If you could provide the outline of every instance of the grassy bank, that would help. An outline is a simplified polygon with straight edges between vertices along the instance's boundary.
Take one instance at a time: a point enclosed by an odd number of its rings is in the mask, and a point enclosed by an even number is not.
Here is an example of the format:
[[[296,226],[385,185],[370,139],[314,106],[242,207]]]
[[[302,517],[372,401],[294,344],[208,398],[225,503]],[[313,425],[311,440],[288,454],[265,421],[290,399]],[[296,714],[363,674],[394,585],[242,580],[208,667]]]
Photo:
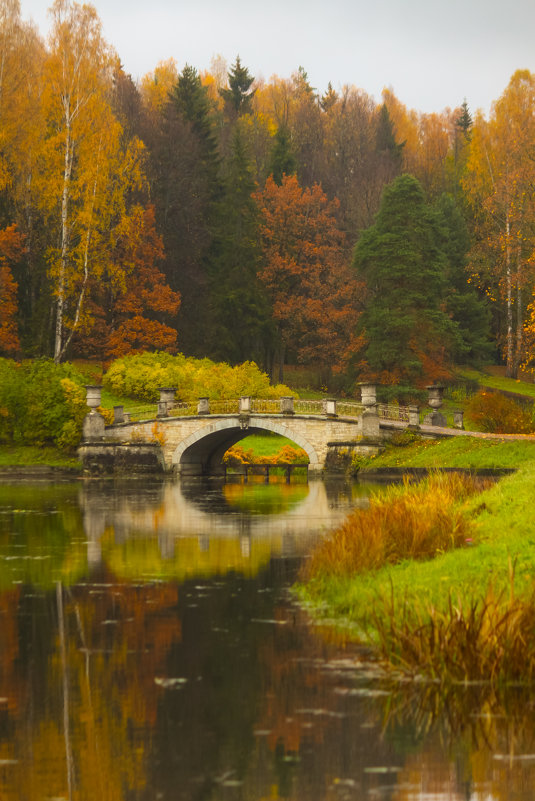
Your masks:
[[[22,446],[2,445],[0,448],[0,468],[11,467],[48,466],[58,468],[81,468],[80,463],[75,456],[52,446],[36,446],[32,445]]]
[[[467,436],[454,437],[442,440],[423,439],[418,436],[402,433],[396,437],[384,452],[375,457],[361,459],[354,467],[363,473],[380,468],[394,467],[457,468],[476,469],[515,468],[535,460],[535,437],[531,440],[485,439]]]
[[[420,504],[420,521],[435,517],[450,527],[451,548],[436,547],[432,558],[416,559],[409,553],[399,559],[379,565],[330,570],[317,554],[312,560],[296,591],[318,617],[328,617],[346,625],[354,637],[375,644],[383,658],[406,671],[454,681],[525,681],[535,677],[535,646],[532,635],[535,616],[534,576],[535,556],[535,525],[533,521],[532,503],[535,480],[535,460],[527,458],[528,448],[518,472],[475,494],[462,495],[446,500],[434,485],[422,486]],[[352,524],[350,517],[348,528],[333,535],[334,540],[359,534],[359,524]],[[510,456],[507,446],[495,463],[501,464]],[[414,519],[406,516],[408,530],[414,528]],[[454,537],[461,521],[462,537]],[[395,513],[397,501],[390,504],[390,512]]]

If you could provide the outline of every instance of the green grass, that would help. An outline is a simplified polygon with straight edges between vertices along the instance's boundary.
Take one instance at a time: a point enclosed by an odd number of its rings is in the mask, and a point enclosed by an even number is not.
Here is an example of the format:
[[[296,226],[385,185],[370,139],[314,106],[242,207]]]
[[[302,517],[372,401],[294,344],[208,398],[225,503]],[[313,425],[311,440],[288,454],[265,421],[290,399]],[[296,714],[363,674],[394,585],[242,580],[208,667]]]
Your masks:
[[[476,370],[472,368],[459,368],[457,373],[460,378],[465,378],[472,381],[477,381],[481,387],[488,387],[494,389],[515,393],[535,399],[535,383],[519,379],[508,378],[490,373],[485,371]]]
[[[470,529],[463,546],[423,562],[410,559],[375,570],[344,575],[318,573],[296,589],[298,593],[317,615],[345,623],[357,638],[380,645],[383,655],[417,672],[425,662],[427,674],[447,668],[449,677],[480,678],[489,667],[505,681],[519,665],[508,665],[501,657],[501,632],[506,631],[514,639],[514,649],[523,640],[526,645],[526,671],[532,674],[535,663],[530,644],[533,638],[521,627],[533,617],[535,581],[535,523],[533,515],[533,488],[535,484],[535,461],[525,461],[516,473],[502,479],[490,488],[464,502],[462,508]],[[455,659],[455,652],[472,648],[462,654],[464,662]],[[476,659],[475,651],[481,651],[482,659]]]
[[[441,440],[417,439],[411,444],[403,446],[388,445],[384,452],[375,457],[362,460],[359,464],[362,471],[393,467],[398,468],[403,467],[489,469],[503,468],[514,469],[535,459],[535,437],[531,440],[514,440],[488,439],[466,436],[459,436]]]
[[[276,434],[265,433],[267,434],[258,434],[250,435],[239,441],[239,445],[246,451],[252,449],[256,458],[260,459],[264,457],[268,458],[273,456],[279,452],[286,445],[297,447],[292,441],[282,436]]]
[[[75,456],[69,455],[62,451],[51,446],[12,446],[2,445],[0,448],[0,467],[40,465],[58,467],[71,468],[73,467],[80,468],[80,463]]]

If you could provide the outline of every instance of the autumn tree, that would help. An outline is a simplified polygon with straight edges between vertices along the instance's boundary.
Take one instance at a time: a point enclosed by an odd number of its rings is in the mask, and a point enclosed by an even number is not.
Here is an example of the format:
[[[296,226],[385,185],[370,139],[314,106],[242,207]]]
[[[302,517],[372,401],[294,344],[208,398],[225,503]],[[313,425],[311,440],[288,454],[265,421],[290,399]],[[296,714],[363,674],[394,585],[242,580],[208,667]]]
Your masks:
[[[533,142],[535,138],[535,76],[527,70],[515,72],[504,93],[493,106],[488,122],[479,114],[473,126],[465,172],[462,184],[471,206],[475,238],[475,242],[470,254],[470,267],[473,279],[488,295],[499,314],[495,315],[499,343],[503,350],[508,376],[515,376],[524,354],[523,332],[526,312],[526,288],[529,296],[533,279],[531,266],[533,261],[532,234],[535,220],[534,211],[535,162],[533,158]]]
[[[13,354],[19,350],[20,344],[17,327],[17,285],[13,278],[12,271],[10,265],[19,260],[23,252],[23,239],[14,224],[0,232],[0,354]]]
[[[262,191],[256,195],[262,217],[262,238],[263,256],[260,277],[271,301],[273,317],[277,327],[279,376],[283,374],[283,367],[287,352],[295,353],[300,361],[320,363],[324,375],[328,375],[332,367],[336,368],[346,358],[356,321],[356,282],[346,270],[344,261],[343,238],[337,223],[337,202],[330,202],[318,184],[302,190],[296,176],[283,176],[280,186],[270,177]]]
[[[90,255],[98,197],[106,177],[106,165],[117,138],[117,128],[105,99],[114,56],[102,38],[100,22],[93,7],[79,5],[68,0],[56,0],[51,10],[53,24],[50,41],[50,49],[45,66],[45,92],[43,98],[46,121],[50,135],[45,146],[45,163],[41,196],[51,222],[58,230],[58,246],[50,251],[50,271],[55,301],[55,323],[54,358],[57,363],[61,360],[80,321],[90,264]]]
[[[400,384],[420,384],[447,375],[452,351],[458,338],[457,326],[450,318],[443,305],[446,282],[447,257],[440,247],[441,235],[437,218],[426,202],[421,186],[413,176],[401,175],[385,190],[376,223],[363,233],[356,246],[353,265],[358,277],[365,282],[367,295],[365,308],[361,316],[358,330],[366,337],[366,345],[362,351],[361,371],[364,376],[383,383]]]

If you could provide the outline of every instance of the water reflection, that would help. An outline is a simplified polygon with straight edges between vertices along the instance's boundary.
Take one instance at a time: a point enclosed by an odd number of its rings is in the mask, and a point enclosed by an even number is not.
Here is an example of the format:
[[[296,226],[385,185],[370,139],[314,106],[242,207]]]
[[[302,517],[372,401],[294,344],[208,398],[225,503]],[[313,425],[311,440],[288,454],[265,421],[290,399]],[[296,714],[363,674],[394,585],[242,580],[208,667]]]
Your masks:
[[[439,688],[435,685],[394,684],[366,652],[344,643],[337,635],[308,625],[304,613],[293,604],[287,590],[312,539],[360,500],[351,487],[299,488],[261,497],[249,514],[245,511],[254,491],[217,486],[179,487],[164,482],[150,485],[87,484],[58,487],[0,488],[0,799],[8,801],[53,799],[118,801],[237,800],[345,801],[351,799],[431,800],[532,799],[535,795],[535,738],[532,696],[520,687],[499,695],[488,686]],[[208,497],[221,512],[210,515]]]

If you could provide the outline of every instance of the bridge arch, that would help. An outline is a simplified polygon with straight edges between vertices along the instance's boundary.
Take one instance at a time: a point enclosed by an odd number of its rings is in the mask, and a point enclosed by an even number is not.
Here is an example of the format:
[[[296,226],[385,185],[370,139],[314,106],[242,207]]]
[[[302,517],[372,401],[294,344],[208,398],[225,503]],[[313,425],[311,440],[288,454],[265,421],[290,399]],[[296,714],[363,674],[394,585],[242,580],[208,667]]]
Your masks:
[[[191,434],[179,443],[172,454],[171,460],[173,467],[177,472],[194,475],[205,474],[214,472],[221,466],[224,453],[232,446],[248,435],[265,431],[272,432],[288,438],[305,451],[309,459],[311,471],[321,469],[321,463],[315,448],[307,438],[292,430],[290,426],[270,420],[256,419],[249,421],[247,426],[243,426],[238,419],[224,419],[216,421]]]

